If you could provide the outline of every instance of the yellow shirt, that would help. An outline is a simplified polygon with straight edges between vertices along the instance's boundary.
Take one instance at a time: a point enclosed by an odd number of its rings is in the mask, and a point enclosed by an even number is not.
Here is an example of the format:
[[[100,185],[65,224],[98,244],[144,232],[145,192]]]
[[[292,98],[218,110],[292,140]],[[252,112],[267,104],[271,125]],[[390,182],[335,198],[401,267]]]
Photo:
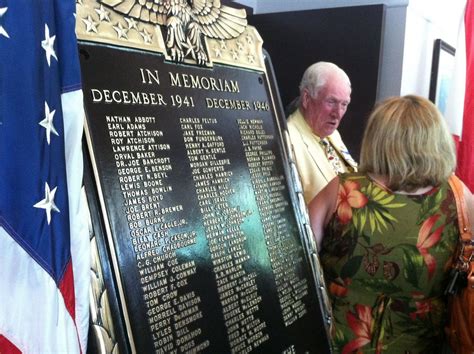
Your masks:
[[[301,113],[299,109],[289,116],[288,123],[288,130],[294,155],[296,166],[299,173],[304,195],[305,202],[308,204],[320,190],[326,186],[336,175],[333,166],[328,159],[325,151],[321,144],[321,138],[314,134]],[[327,138],[341,160],[345,172],[353,172],[357,171],[357,163],[352,159],[337,130]]]

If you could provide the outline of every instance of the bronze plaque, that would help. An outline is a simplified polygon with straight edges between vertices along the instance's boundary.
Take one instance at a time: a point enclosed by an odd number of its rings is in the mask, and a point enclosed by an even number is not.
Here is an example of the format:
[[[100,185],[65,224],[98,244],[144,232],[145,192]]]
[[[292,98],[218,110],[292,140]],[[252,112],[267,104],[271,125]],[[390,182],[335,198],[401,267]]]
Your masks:
[[[306,249],[304,227],[298,217],[297,201],[282,136],[281,110],[268,62],[263,70],[233,66],[215,62],[200,66],[168,61],[163,54],[110,45],[82,42],[80,47],[86,117],[86,134],[95,183],[87,188],[96,188],[105,230],[101,243],[107,254],[100,262],[106,262],[113,282],[108,294],[118,304],[112,310],[126,338],[118,338],[122,350],[140,353],[166,353],[199,352],[218,353],[243,352],[278,353],[329,352],[320,298],[311,268],[310,251]]]

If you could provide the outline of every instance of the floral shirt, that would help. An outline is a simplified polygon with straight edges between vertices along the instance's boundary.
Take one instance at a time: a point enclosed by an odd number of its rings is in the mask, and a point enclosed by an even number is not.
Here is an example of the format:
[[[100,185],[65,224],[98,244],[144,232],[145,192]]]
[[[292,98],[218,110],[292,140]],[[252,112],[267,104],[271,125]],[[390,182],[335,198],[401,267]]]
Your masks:
[[[443,342],[443,329],[446,318],[444,293],[449,265],[459,236],[455,200],[447,182],[421,195],[394,194],[362,174],[342,174],[340,178],[337,209],[326,230],[321,249],[320,256],[335,319],[335,332],[331,341],[336,353],[440,353]]]

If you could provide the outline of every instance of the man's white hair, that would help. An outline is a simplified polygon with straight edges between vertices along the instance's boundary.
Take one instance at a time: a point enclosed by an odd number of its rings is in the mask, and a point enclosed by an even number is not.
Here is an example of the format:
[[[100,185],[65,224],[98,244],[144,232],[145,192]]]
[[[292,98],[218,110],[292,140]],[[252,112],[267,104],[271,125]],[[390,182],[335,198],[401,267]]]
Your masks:
[[[347,82],[348,86],[351,87],[350,79],[346,73],[339,67],[335,63],[325,62],[321,61],[313,64],[306,69],[304,73],[299,87],[300,91],[300,98],[304,90],[307,89],[313,98],[317,97],[318,94],[321,88],[325,86],[329,77],[336,77],[342,80]]]

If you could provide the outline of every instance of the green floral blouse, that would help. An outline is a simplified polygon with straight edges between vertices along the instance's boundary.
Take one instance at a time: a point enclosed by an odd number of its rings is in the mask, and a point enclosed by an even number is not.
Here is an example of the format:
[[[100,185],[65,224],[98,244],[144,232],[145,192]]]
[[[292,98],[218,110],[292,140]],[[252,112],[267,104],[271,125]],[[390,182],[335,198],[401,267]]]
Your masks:
[[[421,195],[405,195],[392,193],[362,174],[342,174],[340,178],[337,209],[326,230],[321,249],[320,256],[335,319],[335,332],[332,339],[334,353],[440,353],[444,340],[443,329],[446,318],[444,291],[446,284],[449,264],[459,236],[455,201],[448,182]]]

